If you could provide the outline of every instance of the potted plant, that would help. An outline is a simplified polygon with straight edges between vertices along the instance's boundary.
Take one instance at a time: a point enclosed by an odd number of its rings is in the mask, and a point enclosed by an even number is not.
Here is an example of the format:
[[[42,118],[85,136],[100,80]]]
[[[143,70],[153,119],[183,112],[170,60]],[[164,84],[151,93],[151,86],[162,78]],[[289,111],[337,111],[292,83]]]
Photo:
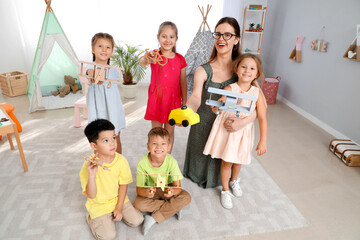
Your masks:
[[[255,26],[255,23],[250,23],[249,26],[249,31],[253,31],[253,27]]]
[[[257,24],[256,27],[257,32],[261,32],[262,30],[261,25],[259,24]]]
[[[113,65],[124,69],[122,70],[123,78],[123,89],[124,89],[123,93],[125,98],[136,98],[136,89],[137,83],[143,79],[146,73],[145,71],[147,67],[140,65],[139,60],[140,56],[144,54],[145,51],[140,49],[139,46],[132,46],[124,42],[119,42],[114,48],[113,54],[111,58]]]

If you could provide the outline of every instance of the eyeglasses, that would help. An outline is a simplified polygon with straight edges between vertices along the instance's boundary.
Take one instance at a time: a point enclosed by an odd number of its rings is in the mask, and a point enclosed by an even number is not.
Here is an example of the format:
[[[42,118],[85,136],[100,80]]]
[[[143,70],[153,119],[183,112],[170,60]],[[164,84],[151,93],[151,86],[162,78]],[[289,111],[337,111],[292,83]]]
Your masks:
[[[212,34],[213,38],[216,39],[220,39],[221,37],[222,36],[225,41],[226,39],[226,41],[231,39],[233,36],[237,36],[236,34],[228,33],[220,34],[222,33],[215,32],[213,33]]]

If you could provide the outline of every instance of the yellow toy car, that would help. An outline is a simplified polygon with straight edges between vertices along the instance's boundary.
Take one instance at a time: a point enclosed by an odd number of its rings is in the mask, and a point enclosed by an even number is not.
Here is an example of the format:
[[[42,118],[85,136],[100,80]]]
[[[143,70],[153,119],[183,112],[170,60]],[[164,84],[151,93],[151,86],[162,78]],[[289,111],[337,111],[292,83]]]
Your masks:
[[[186,107],[188,106],[182,106],[181,108],[175,109],[170,112],[169,117],[169,124],[172,126],[176,124],[182,124],[182,126],[186,127],[189,125],[193,125],[200,122],[200,118],[198,114],[193,112],[193,110],[189,108]]]

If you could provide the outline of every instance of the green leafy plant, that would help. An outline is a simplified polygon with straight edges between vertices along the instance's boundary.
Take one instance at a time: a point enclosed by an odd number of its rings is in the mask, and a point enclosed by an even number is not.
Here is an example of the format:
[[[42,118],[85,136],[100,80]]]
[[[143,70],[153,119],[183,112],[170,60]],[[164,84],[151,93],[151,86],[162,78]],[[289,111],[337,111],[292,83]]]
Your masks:
[[[138,61],[141,55],[143,55],[145,51],[139,48],[139,46],[132,46],[124,42],[119,42],[114,48],[113,55],[111,58],[113,65],[124,69],[122,71],[124,81],[123,84],[128,85],[132,85],[136,84],[143,79],[146,73],[145,71],[147,67],[143,67]]]

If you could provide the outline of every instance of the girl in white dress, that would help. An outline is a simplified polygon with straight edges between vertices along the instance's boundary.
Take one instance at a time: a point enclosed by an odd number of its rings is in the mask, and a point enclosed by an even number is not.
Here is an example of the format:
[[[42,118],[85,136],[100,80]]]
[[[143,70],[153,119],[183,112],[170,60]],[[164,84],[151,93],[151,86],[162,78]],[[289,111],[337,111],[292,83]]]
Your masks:
[[[214,123],[203,152],[206,155],[211,155],[212,158],[218,158],[222,159],[221,167],[220,171],[222,183],[222,187],[221,202],[224,208],[232,208],[231,194],[229,190],[229,179],[231,171],[230,187],[233,193],[236,197],[240,197],[242,193],[239,183],[238,177],[242,164],[250,164],[251,160],[251,152],[254,140],[254,124],[251,122],[241,129],[235,132],[228,132],[225,126],[225,121],[232,121],[228,119],[236,117],[235,112],[229,112],[221,110]],[[258,97],[255,110],[259,121],[260,133],[260,140],[256,148],[258,157],[266,152],[267,125],[266,114],[266,103],[263,97],[259,97],[259,88],[251,84],[258,78],[263,77],[261,60],[257,55],[249,54],[245,54],[238,57],[234,62],[234,71],[238,76],[238,81],[225,87],[224,90],[251,95]],[[251,105],[249,100],[240,99],[237,104],[248,107]],[[225,102],[227,96],[222,96],[218,101]],[[246,117],[250,114],[241,113],[239,117],[242,118]],[[215,114],[219,107],[212,107]]]

